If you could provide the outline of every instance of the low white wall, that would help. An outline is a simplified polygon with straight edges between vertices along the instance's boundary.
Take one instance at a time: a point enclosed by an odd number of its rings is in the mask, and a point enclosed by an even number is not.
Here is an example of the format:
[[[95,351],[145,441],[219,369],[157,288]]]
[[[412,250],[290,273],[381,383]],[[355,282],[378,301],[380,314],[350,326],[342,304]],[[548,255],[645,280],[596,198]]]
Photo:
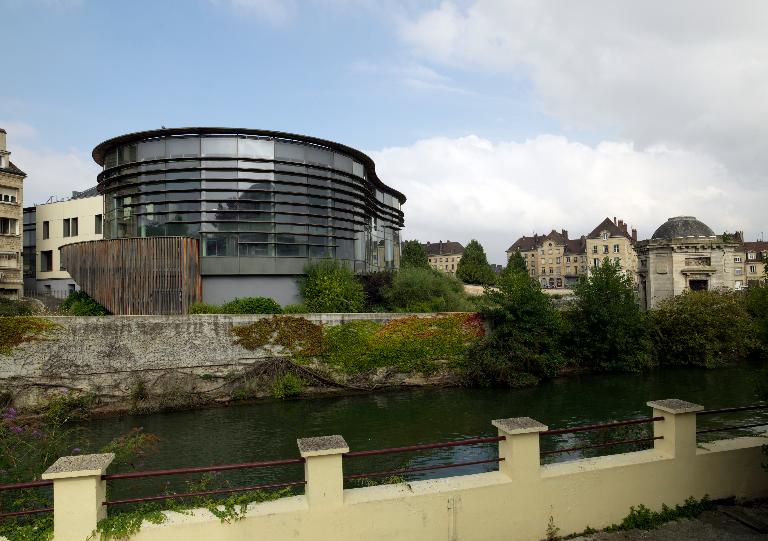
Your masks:
[[[768,495],[768,476],[761,465],[761,447],[768,441],[761,437],[729,439],[696,446],[696,409],[664,409],[654,404],[654,415],[665,419],[654,423],[654,435],[663,437],[649,450],[541,466],[539,458],[539,432],[547,428],[527,418],[493,421],[505,439],[499,443],[500,469],[494,472],[348,490],[341,489],[342,455],[348,448],[339,436],[325,438],[333,444],[325,447],[314,438],[312,451],[301,450],[305,458],[306,494],[250,506],[244,519],[225,524],[206,510],[197,510],[189,514],[168,513],[168,522],[158,525],[145,523],[133,539],[137,541],[190,541],[263,539],[273,541],[293,540],[334,541],[460,540],[464,541],[539,540],[545,537],[550,519],[563,535],[620,522],[632,506],[643,504],[658,511],[662,504],[679,504],[691,496],[698,498],[754,498]],[[85,519],[77,531],[87,532],[93,529],[92,508],[99,500],[92,490],[79,495]],[[79,534],[64,533],[64,524],[71,528],[71,511],[57,523],[56,541],[75,541]],[[66,482],[58,472],[57,484]]]

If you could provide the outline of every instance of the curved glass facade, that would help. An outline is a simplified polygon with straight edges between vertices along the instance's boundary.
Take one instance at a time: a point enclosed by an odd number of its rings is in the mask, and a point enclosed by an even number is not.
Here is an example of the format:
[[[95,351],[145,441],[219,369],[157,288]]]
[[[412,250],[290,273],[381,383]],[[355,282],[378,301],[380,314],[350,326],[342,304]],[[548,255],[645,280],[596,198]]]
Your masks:
[[[372,161],[362,153],[334,143],[302,136],[259,131],[196,128],[188,130],[162,130],[122,136],[101,144],[94,151],[94,159],[104,167],[98,181],[105,198],[104,237],[110,239],[131,237],[184,236],[200,238],[204,267],[211,273],[282,273],[289,267],[263,264],[272,259],[289,258],[303,260],[331,257],[346,262],[359,273],[399,267],[399,230],[403,225],[402,194],[384,185],[376,177]],[[294,270],[305,262],[295,261]]]

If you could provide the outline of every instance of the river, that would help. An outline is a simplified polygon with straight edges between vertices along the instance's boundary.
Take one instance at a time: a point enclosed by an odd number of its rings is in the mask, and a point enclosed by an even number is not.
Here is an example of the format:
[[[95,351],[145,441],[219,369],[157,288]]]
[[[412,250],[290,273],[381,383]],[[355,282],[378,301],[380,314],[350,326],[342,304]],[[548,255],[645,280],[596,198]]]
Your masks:
[[[158,451],[139,461],[139,469],[173,468],[299,457],[295,438],[339,434],[343,435],[352,450],[376,449],[495,435],[491,419],[528,416],[556,428],[650,416],[646,402],[653,399],[678,398],[702,404],[708,409],[756,403],[755,386],[756,371],[745,367],[715,370],[689,369],[667,369],[638,374],[586,374],[559,378],[528,389],[423,388],[355,395],[267,402],[210,409],[93,420],[84,426],[93,444],[98,446],[138,426],[161,437]],[[349,460],[345,465],[345,474],[495,458],[496,443]],[[640,425],[606,434],[594,432],[542,438],[542,450],[589,445],[612,439],[630,439],[649,436],[650,426]],[[287,466],[276,469],[236,471],[221,476],[233,483],[258,483],[303,478],[302,466]],[[767,417],[755,412],[701,418],[702,426],[745,424]],[[486,471],[496,465],[481,465],[408,474],[408,480]],[[544,463],[643,448],[624,446],[545,456]],[[739,433],[730,432],[707,435],[709,440]],[[156,492],[159,481],[148,481],[147,490]],[[170,487],[179,490],[179,481],[172,481]],[[118,494],[129,490],[125,487],[116,489]]]

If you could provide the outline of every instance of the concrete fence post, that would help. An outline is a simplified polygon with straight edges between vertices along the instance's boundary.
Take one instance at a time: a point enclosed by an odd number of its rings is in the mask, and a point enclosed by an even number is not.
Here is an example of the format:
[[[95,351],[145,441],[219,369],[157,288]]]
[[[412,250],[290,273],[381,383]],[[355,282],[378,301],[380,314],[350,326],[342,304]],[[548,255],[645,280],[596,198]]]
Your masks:
[[[339,506],[343,505],[343,477],[342,454],[348,452],[349,448],[343,437],[339,435],[321,437],[303,438],[297,440],[300,453],[305,460],[305,479],[306,483],[305,492],[310,508],[317,509]]]
[[[499,470],[515,480],[535,479],[539,478],[540,462],[540,454],[539,433],[548,430],[547,426],[529,417],[520,417],[504,419],[493,420],[491,424],[498,429],[499,436],[503,436],[507,438],[499,442],[499,458],[505,459],[499,463]]]
[[[61,457],[43,473],[42,478],[46,480],[53,480],[54,536],[55,541],[82,541],[88,538],[96,528],[98,521],[106,517],[106,508],[103,504],[106,498],[106,482],[100,479],[116,456],[112,453]]]
[[[648,402],[647,405],[653,409],[653,417],[664,417],[664,421],[657,421],[653,423],[654,438],[662,435],[663,439],[655,440],[653,445],[655,449],[672,458],[691,457],[696,454],[696,412],[704,410],[704,406],[677,399],[666,399]]]

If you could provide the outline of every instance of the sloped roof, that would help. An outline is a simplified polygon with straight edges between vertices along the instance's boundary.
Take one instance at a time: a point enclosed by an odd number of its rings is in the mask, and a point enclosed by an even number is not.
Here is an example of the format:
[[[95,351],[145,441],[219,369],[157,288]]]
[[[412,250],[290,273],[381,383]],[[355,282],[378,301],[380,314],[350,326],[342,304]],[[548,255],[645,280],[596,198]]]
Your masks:
[[[514,251],[529,251],[534,249],[538,246],[539,240],[544,238],[536,234],[532,236],[523,236],[516,240],[507,250],[507,252]]]
[[[422,244],[422,245],[429,256],[442,255],[454,255],[463,254],[464,250],[464,246],[458,242],[452,241],[440,241],[437,243],[432,243]]]
[[[652,239],[662,239],[669,240],[677,238],[694,237],[714,237],[716,236],[712,229],[702,222],[691,216],[679,216],[670,218],[656,230],[652,236]]]
[[[9,162],[9,167],[5,168],[0,168],[0,172],[26,177],[27,175],[12,162]]]
[[[569,239],[566,244],[565,253],[570,254],[581,254],[586,252],[586,237],[582,237],[578,239]]]
[[[743,244],[745,251],[750,252],[756,252],[758,255],[758,260],[764,260],[763,253],[768,251],[768,241],[753,241],[751,242],[744,242]]]
[[[632,240],[632,237],[625,231],[612,221],[610,218],[606,217],[605,220],[592,230],[592,232],[587,235],[587,238],[594,239],[600,238],[600,233],[603,231],[607,231],[611,237],[622,236]]]

